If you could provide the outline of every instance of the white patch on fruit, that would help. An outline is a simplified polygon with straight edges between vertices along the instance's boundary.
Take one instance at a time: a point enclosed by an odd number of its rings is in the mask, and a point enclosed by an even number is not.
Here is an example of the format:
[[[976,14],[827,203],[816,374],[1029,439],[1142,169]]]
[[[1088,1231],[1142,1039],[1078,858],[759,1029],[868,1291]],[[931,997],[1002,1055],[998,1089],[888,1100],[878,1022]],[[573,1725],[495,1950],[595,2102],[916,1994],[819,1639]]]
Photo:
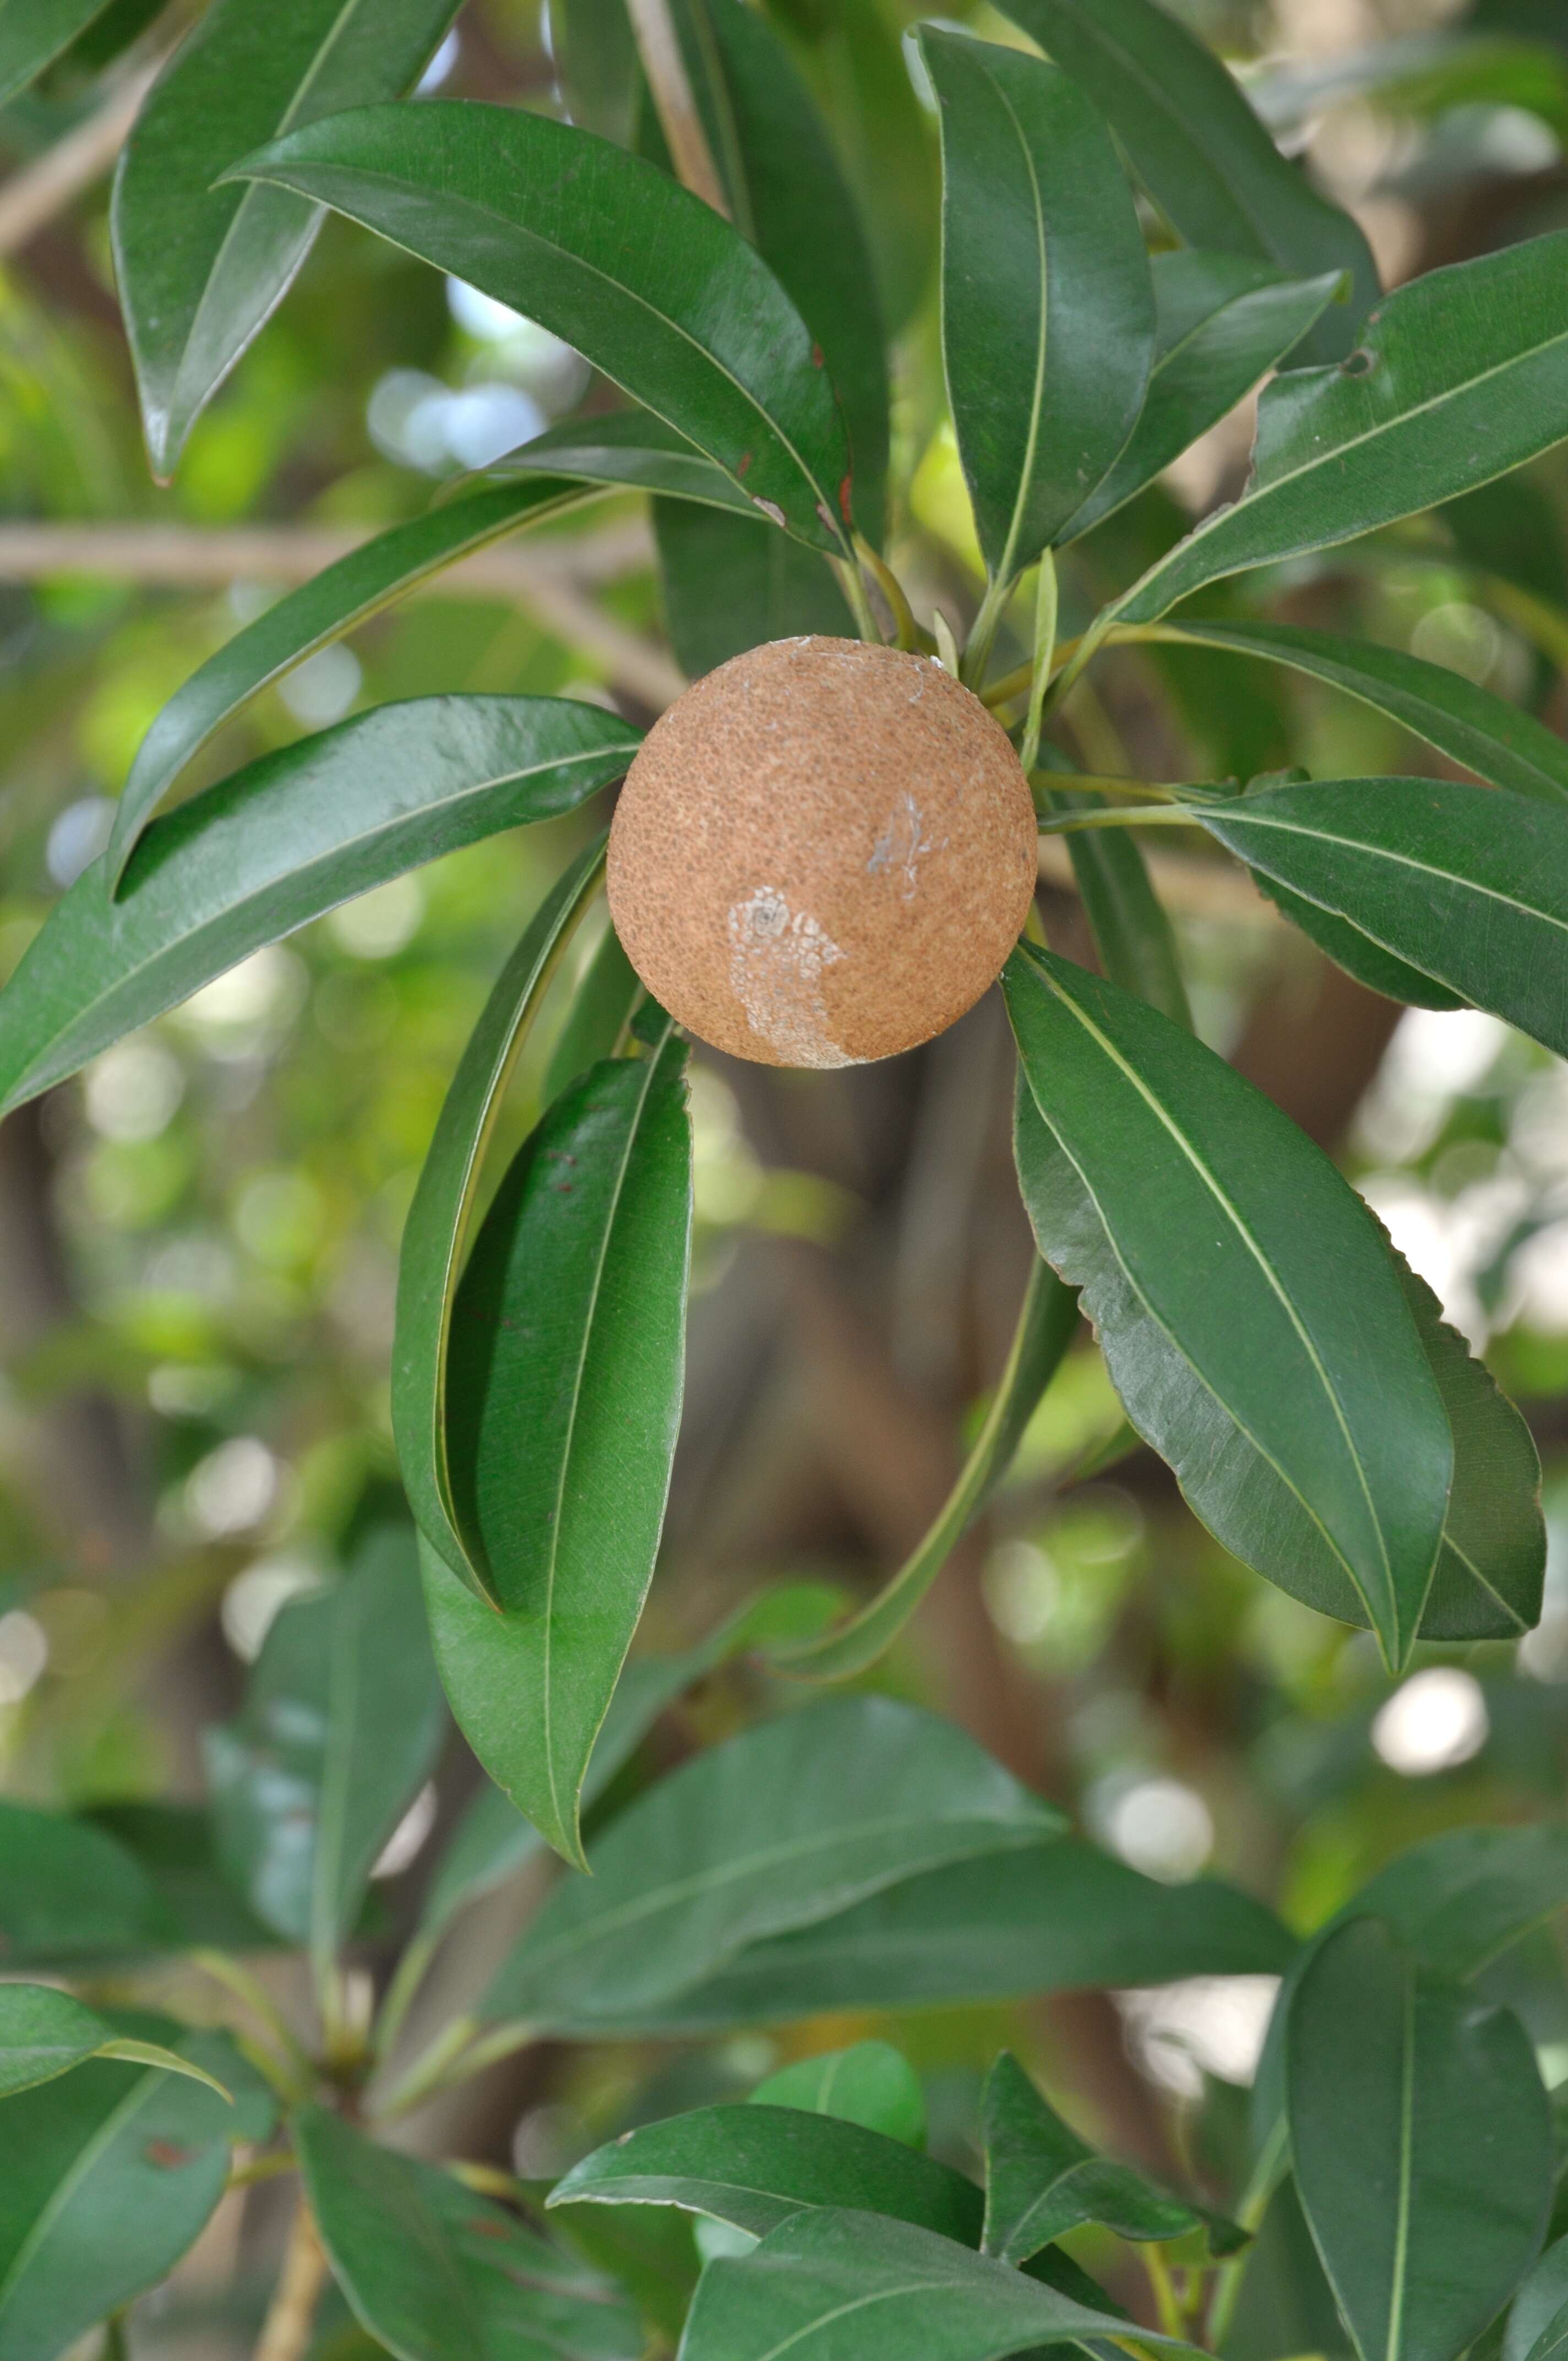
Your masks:
[[[867,867],[868,874],[888,876],[899,880],[903,900],[912,900],[917,886],[917,862],[938,848],[930,838],[923,836],[921,810],[906,790],[877,837]]]
[[[729,909],[727,924],[731,950],[730,984],[752,1031],[787,1064],[822,1068],[842,1067],[858,1062],[832,1041],[821,987],[824,972],[846,956],[810,912],[791,910],[786,896],[775,887],[762,885]]]

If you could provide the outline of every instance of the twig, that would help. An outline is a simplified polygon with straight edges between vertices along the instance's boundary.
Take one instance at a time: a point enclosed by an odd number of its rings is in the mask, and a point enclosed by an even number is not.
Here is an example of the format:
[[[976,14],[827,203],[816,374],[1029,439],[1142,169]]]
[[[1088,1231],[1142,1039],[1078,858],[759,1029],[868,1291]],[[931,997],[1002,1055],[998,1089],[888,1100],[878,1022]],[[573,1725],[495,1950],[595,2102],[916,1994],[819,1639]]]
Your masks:
[[[696,105],[667,0],[626,0],[637,47],[678,180],[727,219],[729,207]]]
[[[0,524],[0,581],[35,581],[70,573],[187,589],[228,588],[236,579],[303,583],[367,537],[352,530],[313,526],[255,527],[210,532],[180,526]],[[513,600],[537,625],[600,662],[612,683],[660,709],[683,692],[685,677],[665,652],[608,615],[578,587],[641,563],[648,550],[647,535],[640,527],[632,533],[615,529],[554,552],[478,551],[416,588],[457,596],[493,595]]]
[[[134,123],[143,99],[161,66],[161,60],[132,75],[102,107],[0,186],[0,258],[20,250],[85,190],[109,171]]]
[[[254,2353],[254,2361],[301,2361],[309,2345],[315,2310],[326,2277],[327,2262],[308,2203],[302,2195],[285,2254],[282,2272]]]

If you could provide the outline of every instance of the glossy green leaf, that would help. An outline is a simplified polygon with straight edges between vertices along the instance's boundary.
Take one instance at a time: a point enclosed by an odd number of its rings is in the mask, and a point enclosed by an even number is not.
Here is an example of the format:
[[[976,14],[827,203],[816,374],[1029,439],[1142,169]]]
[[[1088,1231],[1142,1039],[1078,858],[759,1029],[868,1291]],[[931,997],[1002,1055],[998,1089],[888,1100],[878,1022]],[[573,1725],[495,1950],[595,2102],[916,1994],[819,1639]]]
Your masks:
[[[1102,2224],[1123,2238],[1137,2241],[1173,2241],[1206,2226],[1212,2253],[1223,2254],[1245,2243],[1245,2234],[1201,2208],[1194,2208],[1159,2190],[1134,2169],[1097,2154],[1048,2105],[1010,2052],[1003,2051],[989,2071],[982,2101],[982,2125],[986,2160],[984,2252],[1019,2267],[1067,2232],[1087,2223]]]
[[[1422,1967],[1454,1981],[1473,1978],[1522,1938],[1568,1906],[1568,1829],[1560,1825],[1506,1828],[1472,1827],[1449,1829],[1403,1851],[1379,1871],[1344,1906],[1340,1920],[1371,1914],[1391,1925]]]
[[[839,1596],[824,1585],[797,1584],[767,1588],[718,1626],[703,1642],[675,1655],[635,1658],[625,1666],[594,1747],[581,1794],[584,1811],[602,1794],[665,1708],[692,1684],[736,1655],[792,1636],[802,1636],[833,1619]],[[424,1898],[416,1941],[429,1948],[466,1905],[491,1890],[543,1850],[544,1840],[501,1789],[487,1784],[455,1828]],[[506,1657],[499,1649],[498,1703],[506,1681]]]
[[[1296,2183],[1320,2256],[1363,2361],[1452,2361],[1490,2321],[1531,2261],[1546,2218],[1552,2186],[1551,2119],[1533,2054],[1519,2020],[1422,1970],[1382,1921],[1359,1917],[1324,1941],[1304,1971],[1291,1999],[1285,2039],[1287,2107]]]
[[[1501,2361],[1554,2361],[1568,2342],[1568,2238],[1562,2238],[1550,2245],[1517,2294],[1508,2313],[1501,2346]]]
[[[1370,1213],[1322,1155],[1255,1090],[1182,1029],[1128,994],[1031,948],[1010,959],[1003,982],[1037,1125],[1024,1102],[1016,1136],[1024,1195],[1043,1252],[1083,1296],[1131,1422],[1173,1466],[1190,1506],[1225,1545],[1272,1579],[1332,1613],[1359,1598],[1391,1664],[1402,1664],[1415,1638],[1440,1544],[1454,1458],[1447,1419],[1396,1271]]]
[[[566,477],[696,502],[756,521],[756,511],[750,498],[718,465],[660,418],[644,410],[627,410],[566,420],[499,458],[483,472],[481,480],[502,483],[532,476]]]
[[[983,1422],[952,1490],[926,1535],[884,1587],[844,1623],[807,1641],[776,1651],[775,1661],[784,1671],[818,1679],[845,1679],[861,1674],[893,1643],[928,1591],[962,1534],[983,1508],[1011,1464],[1025,1428],[1079,1329],[1078,1298],[1042,1261],[1035,1262],[1026,1283],[1025,1300],[1005,1364]]]
[[[7,1801],[0,1803],[0,1957],[6,1969],[121,1957],[170,1949],[178,1938],[174,1922],[148,1875],[126,1847],[86,1821]]]
[[[900,2052],[883,2040],[867,2039],[842,2049],[798,2059],[769,2075],[751,2094],[750,2103],[805,2109],[851,2123],[917,2149],[925,2147],[927,2129],[926,2094],[918,2074]]]
[[[543,1090],[543,1102],[549,1104],[602,1058],[611,1057],[622,1047],[630,1017],[641,996],[642,987],[608,917],[600,939],[575,988],[571,1004],[551,1051]]]
[[[229,2098],[220,2082],[199,2065],[158,2044],[121,2035],[113,2025],[65,1992],[53,1987],[0,1982],[0,2099],[49,2081],[96,2056],[131,2059],[191,2078]]]
[[[1073,80],[1029,55],[927,27],[920,40],[939,104],[944,170],[942,335],[950,403],[981,546],[992,581],[1008,584],[1053,542],[1118,458],[1139,412],[1154,349],[1154,297],[1135,202],[1103,122]]]
[[[694,95],[734,224],[768,263],[816,339],[841,407],[850,443],[857,523],[873,543],[882,540],[889,441],[889,379],[874,269],[859,213],[816,104],[781,39],[761,15],[740,0],[672,0],[672,11]]]
[[[417,1523],[439,1557],[476,1592],[490,1596],[492,1580],[458,1530],[448,1462],[446,1398],[452,1310],[486,1149],[498,1120],[507,1084],[550,982],[602,878],[604,840],[586,848],[548,893],[499,979],[465,1049],[448,1091],[403,1228],[391,1374],[391,1418],[403,1484]]]
[[[657,2020],[664,2004],[721,1968],[751,1943],[841,1913],[867,1896],[927,1869],[978,1855],[995,1857],[1038,1842],[1060,1818],[953,1727],[892,1699],[858,1696],[827,1701],[758,1726],[686,1763],[618,1817],[592,1850],[593,1879],[558,1887],[501,1969],[486,1999],[487,2015],[521,2017],[564,2032]]]
[[[581,1862],[580,1789],[653,1573],[681,1410],[691,1222],[691,1143],[684,1074],[685,1049],[665,1025],[663,1044],[644,1058],[601,1061],[565,1091],[524,1145],[495,1195],[454,1299],[446,1378],[446,1439],[455,1521],[500,1613],[429,1571],[436,1657],[463,1728],[492,1777],[568,1860]]]
[[[927,2006],[1099,1986],[1138,1985],[1203,1974],[1279,1973],[1291,1963],[1296,1943],[1267,1909],[1234,1887],[1207,1878],[1178,1887],[1154,1881],[1086,1845],[1067,1839],[1009,1853],[1004,1863],[985,1855],[899,1882],[824,1922],[748,1945],[721,1971],[653,2005],[627,2011],[625,2025],[671,2034],[791,2020],[839,2010]]]
[[[765,514],[819,548],[847,545],[839,496],[850,466],[845,430],[808,330],[768,267],[731,225],[650,163],[544,116],[499,105],[429,100],[416,107],[370,106],[292,134],[246,160],[246,174],[320,200],[549,327],[713,458]]]
[[[802,2207],[855,2207],[916,2224],[970,2247],[979,2245],[983,2202],[981,2191],[961,2174],[892,2138],[828,2114],[783,2104],[716,2105],[635,2129],[591,2153],[557,2183],[550,2205],[591,2202],[672,2205],[703,2214],[761,2238]]]
[[[1384,997],[1412,1006],[1451,1012],[1464,1005],[1461,997],[1394,954],[1348,920],[1274,883],[1266,889],[1280,912],[1344,971]]]
[[[1548,802],[1568,800],[1568,745],[1532,715],[1453,671],[1398,650],[1285,622],[1217,623],[1195,618],[1168,627],[1172,639],[1253,654],[1314,677],[1381,711],[1454,761],[1496,785]]]
[[[61,55],[107,5],[107,0],[0,0],[0,105],[6,103],[36,79],[53,60]]]
[[[1155,255],[1150,265],[1156,305],[1156,344],[1146,394],[1129,438],[1110,470],[1058,535],[1062,542],[1074,541],[1155,480],[1161,471],[1221,419],[1310,331],[1344,283],[1342,273],[1327,272],[1307,279],[1286,279],[1264,263],[1237,255],[1183,250]]]
[[[239,157],[284,133],[347,107],[395,97],[416,82],[456,12],[456,0],[292,0],[284,13],[258,12],[247,0],[216,0],[162,74],[141,111],[116,172],[112,214],[116,277],[136,368],[148,451],[156,477],[168,479],[197,416],[285,293],[308,252],[322,217],[316,206],[272,188],[214,185]]]
[[[1223,807],[1196,812],[1205,828],[1259,875],[1351,924],[1379,945],[1472,1004],[1489,1009],[1561,1054],[1568,1054],[1568,1013],[1561,988],[1562,962],[1568,947],[1568,809],[1453,781],[1392,778],[1317,782],[1263,789]]]
[[[566,115],[573,124],[624,146],[630,143],[640,76],[639,61],[625,0],[553,0],[549,21],[551,52]]]
[[[639,2361],[645,2345],[637,2315],[615,2286],[543,2241],[502,2207],[469,2191],[451,2172],[375,2144],[335,2114],[313,2105],[295,2118],[295,2136],[307,2193],[335,2274],[362,2325],[401,2361]]]
[[[1110,123],[1151,195],[1187,244],[1219,253],[1255,257],[1297,277],[1348,270],[1354,285],[1350,313],[1329,312],[1318,326],[1310,348],[1319,359],[1336,360],[1354,342],[1354,325],[1378,296],[1377,272],[1365,237],[1348,215],[1319,195],[1299,168],[1281,156],[1229,72],[1206,47],[1156,0],[1005,0],[1005,12],[1074,78]]]
[[[1081,2303],[1025,2275],[925,2230],[863,2212],[820,2210],[795,2213],[744,2257],[714,2261],[702,2276],[682,2345],[682,2361],[771,2361],[785,2351],[795,2361],[996,2361],[1046,2345],[1084,2345],[1107,2334],[1184,2355],[1193,2348]]]
[[[1094,829],[1069,833],[1066,839],[1075,880],[1103,971],[1111,981],[1143,998],[1172,1020],[1191,1029],[1191,1015],[1171,920],[1155,893],[1142,851],[1130,830]],[[1041,811],[1069,810],[1084,807],[1091,799],[1043,772],[1035,774],[1032,785]],[[1042,756],[1054,774],[1056,760],[1047,747]]]
[[[274,1619],[251,1674],[240,1716],[206,1734],[206,1759],[218,1846],[225,1866],[259,1916],[324,1962],[355,1926],[376,1860],[432,1769],[446,1726],[424,1626],[411,1535],[388,1527],[363,1546],[347,1575],[330,1587],[288,1602]]]
[[[0,2176],[0,2361],[49,2361],[105,2315],[161,2280],[199,2235],[224,2191],[232,2141],[266,2139],[275,2112],[258,2078],[222,2033],[187,2034],[165,2018],[130,2015],[116,2020],[127,2038],[158,2040],[240,2095],[236,2106],[203,2082],[151,2066],[98,2059],[3,2103],[6,2165]]]
[[[1384,300],[1361,331],[1358,349],[1338,367],[1291,371],[1272,380],[1260,397],[1252,478],[1241,500],[1217,511],[1154,566],[1107,611],[1113,620],[1151,622],[1201,585],[1252,566],[1335,544],[1417,512],[1498,477],[1568,436],[1568,232],[1560,232],[1424,275]]]
[[[759,522],[659,500],[653,511],[666,627],[677,661],[688,676],[696,679],[743,651],[773,641],[808,634],[856,638],[856,625],[841,588],[821,555]]]
[[[93,864],[61,899],[0,997],[0,1113],[38,1094],[126,1033],[183,999],[256,950],[408,869],[503,829],[568,812],[626,769],[638,735],[617,717],[586,702],[534,697],[448,697],[390,704],[257,761],[152,824],[137,848],[119,901],[109,900],[104,861]]]

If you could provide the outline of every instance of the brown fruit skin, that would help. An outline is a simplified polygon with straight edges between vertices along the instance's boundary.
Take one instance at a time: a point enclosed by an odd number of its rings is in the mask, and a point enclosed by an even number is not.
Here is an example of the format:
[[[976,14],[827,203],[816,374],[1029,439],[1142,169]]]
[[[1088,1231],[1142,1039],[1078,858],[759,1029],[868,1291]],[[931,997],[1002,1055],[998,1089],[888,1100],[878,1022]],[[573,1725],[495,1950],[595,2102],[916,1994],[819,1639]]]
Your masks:
[[[764,1064],[832,1068],[891,1056],[931,1038],[968,1011],[995,978],[1024,925],[1036,875],[1036,819],[1020,763],[1004,732],[977,698],[932,659],[853,641],[809,636],[764,644],[738,656],[694,684],[656,723],[632,762],[610,830],[608,873],[609,910],[624,948],[643,984],[679,1022],[712,1047]]]

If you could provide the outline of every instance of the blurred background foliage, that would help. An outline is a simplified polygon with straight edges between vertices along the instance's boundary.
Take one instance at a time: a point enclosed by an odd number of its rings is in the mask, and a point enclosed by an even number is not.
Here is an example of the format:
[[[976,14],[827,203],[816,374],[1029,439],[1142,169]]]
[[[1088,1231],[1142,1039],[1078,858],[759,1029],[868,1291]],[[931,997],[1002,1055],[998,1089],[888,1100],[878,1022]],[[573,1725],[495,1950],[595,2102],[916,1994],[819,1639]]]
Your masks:
[[[497,966],[593,814],[454,856],[257,955],[0,1132],[0,1778],[12,1795],[85,1810],[197,1792],[202,1727],[230,1713],[269,1617],[288,1596],[334,1578],[355,1535],[397,1503],[387,1379],[400,1227],[450,1072]],[[1520,1645],[1427,1651],[1392,1689],[1370,1638],[1326,1623],[1230,1562],[1185,1511],[1157,1461],[1123,1449],[1116,1402],[1087,1336],[1038,1413],[1002,1498],[874,1683],[948,1711],[1138,1868],[1177,1881],[1213,1866],[1311,1927],[1395,1850],[1439,1828],[1557,1813],[1568,1762],[1568,1075],[1490,1016],[1398,1011],[1328,968],[1232,871],[1157,853],[1204,1034],[1332,1148],[1531,1421],[1545,1466],[1552,1546],[1545,1620]],[[348,534],[399,519],[603,390],[554,338],[331,218],[297,290],[200,423],[172,489],[148,480],[113,294],[102,177],[39,215],[35,163],[66,132],[94,136],[111,72],[133,76],[178,33],[181,7],[117,0],[96,38],[0,118],[0,972],[8,973],[55,897],[96,852],[141,732],[197,662]],[[891,1066],[808,1077],[696,1056],[697,1256],[688,1406],[648,1642],[692,1639],[769,1575],[819,1575],[861,1589],[898,1561],[941,1499],[1004,1350],[1030,1249],[1009,1168],[1010,1057],[1000,1009],[987,1002],[949,1035]],[[1181,13],[1226,54],[1281,138],[1368,230],[1387,281],[1568,222],[1568,13],[1554,0],[1185,0]],[[646,512],[627,498],[531,544],[526,583],[502,553],[311,659],[235,724],[193,783],[377,700],[447,689],[569,691],[649,719],[668,661]],[[934,299],[935,138],[900,0],[768,0],[825,105],[867,214],[898,353],[894,559],[925,610],[966,611],[979,593],[972,528],[942,401]],[[1568,458],[1562,453],[1438,516],[1212,593],[1213,609],[1282,614],[1412,648],[1568,726]],[[935,2147],[963,2143],[981,2064],[1010,2038],[1091,2131],[1148,2157],[1227,2141],[1269,1995],[1239,1980],[1088,2003],[939,2014],[893,2029],[927,2074]],[[1433,758],[1368,710],[1215,653],[1118,653],[1072,708],[1087,768],[1242,778],[1291,763],[1333,776],[1429,767]],[[785,2058],[884,2028],[857,2018],[701,2049],[539,2051],[418,2136],[543,2175],[620,2126],[744,2084]],[[1248,441],[1238,415],[1065,564],[1065,629],[1242,478]],[[568,71],[591,120],[596,59],[554,59],[537,0],[469,0],[427,86],[553,110]],[[230,2202],[145,2329],[148,2349],[236,2350],[207,2295],[269,2233],[267,2189]],[[1546,1936],[1510,1958],[1508,1985],[1559,2080],[1568,2077],[1568,1981]],[[750,1718],[755,1675],[723,1672],[663,1720],[632,1780]],[[446,1826],[477,1774],[457,1748],[386,1862],[386,1925],[411,1912],[432,1819]],[[1091,956],[1065,862],[1047,871],[1044,916],[1059,948]],[[508,1117],[519,1137],[539,1105],[549,1027]],[[981,5],[952,12],[995,40],[1019,38]],[[468,1945],[504,1940],[510,1901]]]

